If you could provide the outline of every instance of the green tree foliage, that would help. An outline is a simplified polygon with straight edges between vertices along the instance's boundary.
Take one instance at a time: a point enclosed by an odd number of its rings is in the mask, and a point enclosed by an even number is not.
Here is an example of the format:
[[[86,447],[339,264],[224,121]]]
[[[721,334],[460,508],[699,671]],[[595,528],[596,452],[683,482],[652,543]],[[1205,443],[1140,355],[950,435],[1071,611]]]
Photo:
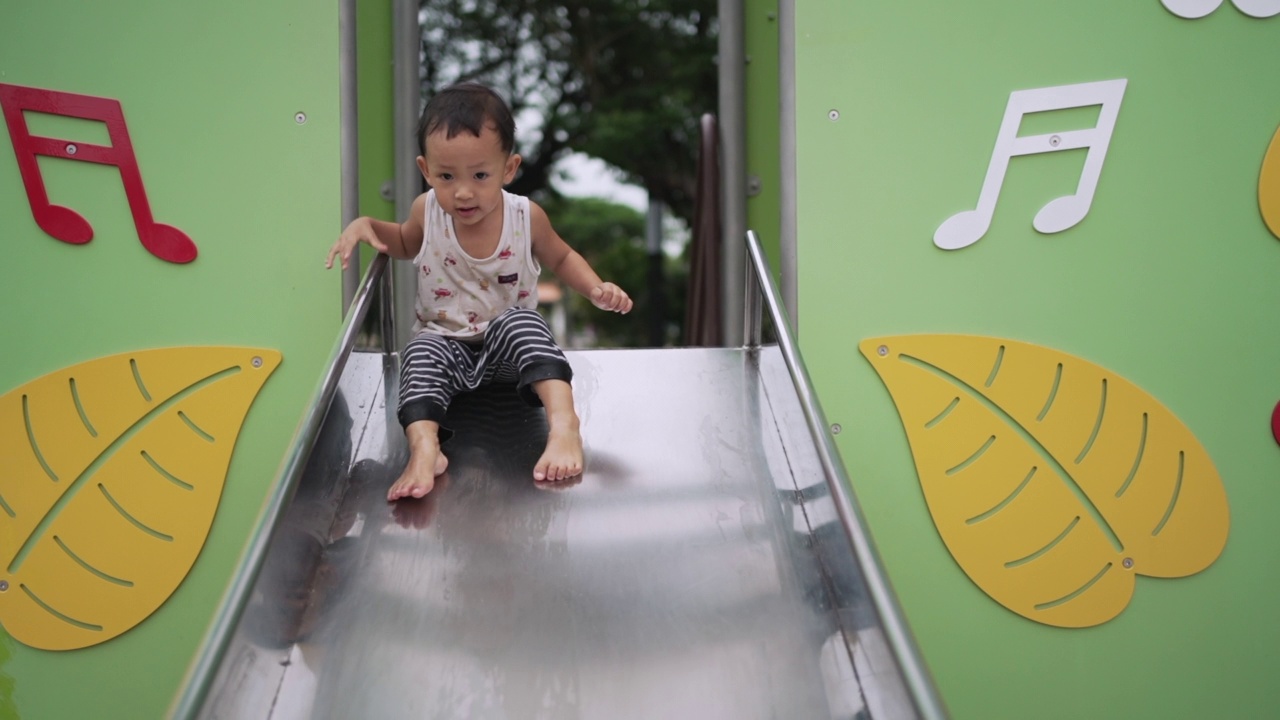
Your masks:
[[[715,0],[423,0],[422,79],[424,96],[461,79],[483,81],[499,90],[511,104],[520,124],[541,118],[541,127],[522,127],[520,148],[525,162],[510,191],[546,201],[553,165],[573,150],[602,159],[623,171],[625,180],[641,186],[691,225],[693,216],[699,116],[714,111],[717,100]]]
[[[617,283],[632,295],[636,307],[627,315],[603,312],[594,308],[586,298],[569,292],[567,309],[571,327],[594,334],[597,343],[603,346],[626,347],[642,347],[650,345],[650,323],[653,295],[647,276],[650,260],[646,249],[644,216],[632,208],[596,198],[557,198],[549,201],[545,207],[560,235],[586,258],[603,278]],[[662,286],[665,297],[664,307],[665,345],[678,342],[684,311],[687,263],[664,255],[663,259],[667,282]]]

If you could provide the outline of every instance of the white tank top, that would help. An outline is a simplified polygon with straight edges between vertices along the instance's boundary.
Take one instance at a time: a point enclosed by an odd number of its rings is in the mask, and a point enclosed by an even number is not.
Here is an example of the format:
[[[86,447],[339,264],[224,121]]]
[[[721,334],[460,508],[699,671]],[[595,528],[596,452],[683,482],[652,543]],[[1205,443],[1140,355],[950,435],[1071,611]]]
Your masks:
[[[463,339],[481,336],[491,320],[512,307],[537,308],[536,290],[540,267],[532,254],[529,199],[502,191],[503,227],[495,252],[489,258],[473,258],[464,252],[457,241],[452,218],[443,211],[431,189],[426,195],[423,245],[414,260],[417,276],[416,322],[413,329],[415,334],[422,331]]]

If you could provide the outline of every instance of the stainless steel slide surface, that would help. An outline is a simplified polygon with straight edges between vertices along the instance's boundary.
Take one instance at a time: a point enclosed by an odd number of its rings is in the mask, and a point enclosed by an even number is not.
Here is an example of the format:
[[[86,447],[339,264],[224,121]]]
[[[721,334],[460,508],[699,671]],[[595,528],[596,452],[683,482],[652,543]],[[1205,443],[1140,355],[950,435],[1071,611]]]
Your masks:
[[[455,399],[449,421],[458,434],[445,446],[450,468],[427,498],[388,504],[383,497],[407,458],[403,435],[394,418],[395,356],[352,352],[295,494],[272,535],[266,557],[197,715],[210,718],[571,718],[906,718],[918,715],[840,524],[794,387],[777,346],[754,349],[580,351],[569,353],[588,466],[579,483],[553,490],[535,486],[531,474],[546,437],[544,413],[521,404],[512,388],[494,388]]]

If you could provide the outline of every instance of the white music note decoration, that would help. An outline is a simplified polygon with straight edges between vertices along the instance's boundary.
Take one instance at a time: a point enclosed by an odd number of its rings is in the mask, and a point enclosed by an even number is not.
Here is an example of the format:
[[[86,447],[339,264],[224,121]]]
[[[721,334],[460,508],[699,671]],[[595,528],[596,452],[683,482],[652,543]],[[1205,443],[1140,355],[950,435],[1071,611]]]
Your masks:
[[[1225,0],[1160,0],[1164,7],[1172,13],[1180,17],[1188,19],[1199,19],[1212,13],[1222,5]],[[1280,0],[1231,0],[1240,12],[1255,18],[1267,18],[1280,14]]]
[[[934,245],[945,250],[964,248],[978,241],[989,229],[1010,159],[1016,156],[1089,148],[1076,193],[1049,201],[1034,217],[1033,228],[1048,235],[1068,229],[1082,221],[1090,209],[1127,83],[1127,79],[1112,80],[1011,92],[976,209],[959,213],[946,220],[934,233]],[[1050,134],[1019,137],[1018,132],[1023,117],[1028,114],[1101,105],[1096,127]]]

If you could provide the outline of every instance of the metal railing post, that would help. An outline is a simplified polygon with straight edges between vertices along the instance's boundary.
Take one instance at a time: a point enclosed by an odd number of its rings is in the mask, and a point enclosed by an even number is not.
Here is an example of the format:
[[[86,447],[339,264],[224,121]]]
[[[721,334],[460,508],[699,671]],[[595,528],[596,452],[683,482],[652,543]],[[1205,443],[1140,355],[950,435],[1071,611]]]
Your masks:
[[[753,263],[747,263],[744,268],[744,296],[743,335],[745,347],[751,350],[756,350],[760,347],[762,338],[762,307],[761,298],[763,290],[757,277],[757,271]],[[749,242],[756,242],[753,231],[748,231]]]
[[[339,4],[339,93],[340,129],[340,192],[341,224],[338,233],[359,216],[359,178],[356,13],[355,0],[341,0]],[[360,259],[357,251],[348,267],[342,271],[342,311],[345,315],[350,309],[360,283]]]

